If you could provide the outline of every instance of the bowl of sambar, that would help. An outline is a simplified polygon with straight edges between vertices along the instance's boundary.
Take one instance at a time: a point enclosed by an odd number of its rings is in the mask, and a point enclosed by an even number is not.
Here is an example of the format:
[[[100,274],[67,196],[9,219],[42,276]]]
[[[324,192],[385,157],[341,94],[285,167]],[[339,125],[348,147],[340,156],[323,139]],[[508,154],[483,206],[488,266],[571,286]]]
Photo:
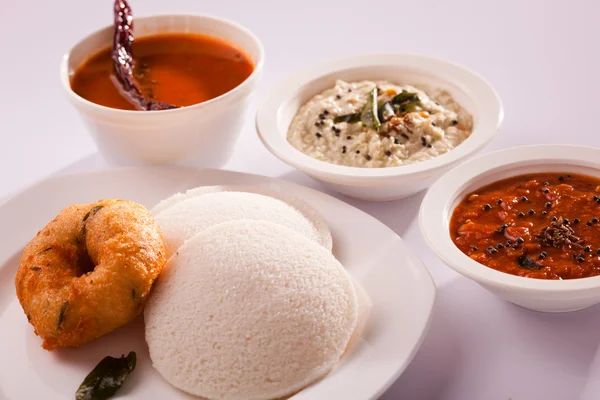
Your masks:
[[[115,60],[122,62],[122,56],[132,58],[121,48],[115,49],[115,26],[109,26],[88,36],[76,44],[63,58],[60,71],[61,80],[70,102],[77,110],[102,154],[108,159],[118,164],[183,164],[206,167],[220,167],[228,161],[241,130],[250,95],[258,83],[264,60],[264,50],[258,38],[245,28],[235,23],[212,16],[186,14],[182,15],[165,15],[137,18],[129,23],[133,33],[131,51],[133,56],[130,72],[136,84],[133,89],[117,79],[119,63],[115,67]],[[147,103],[166,104],[170,107],[145,109],[131,99],[131,92],[143,99]]]

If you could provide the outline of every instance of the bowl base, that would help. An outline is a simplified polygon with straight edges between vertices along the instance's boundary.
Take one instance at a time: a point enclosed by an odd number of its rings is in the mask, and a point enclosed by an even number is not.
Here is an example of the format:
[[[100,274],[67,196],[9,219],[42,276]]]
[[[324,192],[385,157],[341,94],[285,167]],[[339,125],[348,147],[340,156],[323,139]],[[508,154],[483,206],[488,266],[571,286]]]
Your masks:
[[[336,183],[313,176],[312,178],[322,183],[338,193],[351,198],[359,200],[375,202],[385,202],[403,199],[414,195],[428,188],[432,180],[423,180],[415,183],[400,185],[392,185],[369,187],[354,186]]]
[[[579,311],[586,309],[595,305],[596,304],[592,304],[581,307],[570,308],[554,310],[552,309],[543,309],[534,307],[530,307],[522,305],[510,301],[506,301],[521,308],[532,311],[544,313],[550,313],[555,314],[572,312]]]

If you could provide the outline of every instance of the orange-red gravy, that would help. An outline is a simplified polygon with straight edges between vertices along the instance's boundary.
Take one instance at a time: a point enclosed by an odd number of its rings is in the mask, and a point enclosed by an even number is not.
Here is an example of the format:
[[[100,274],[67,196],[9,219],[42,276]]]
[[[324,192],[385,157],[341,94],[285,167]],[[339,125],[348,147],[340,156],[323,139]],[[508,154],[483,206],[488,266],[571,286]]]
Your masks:
[[[155,35],[136,39],[133,44],[133,55],[135,62],[134,74],[146,98],[180,106],[188,106],[209,100],[227,92],[240,84],[253,72],[254,66],[249,57],[233,45],[221,39],[202,35],[183,33]],[[113,71],[111,48],[106,48],[93,56],[77,70],[71,80],[71,88],[79,95],[88,100],[101,105],[124,110],[132,110],[136,108],[122,96],[111,78]]]
[[[475,261],[500,271],[525,277],[545,279],[573,279],[600,275],[600,179],[577,174],[538,173],[518,176],[490,184],[471,193],[454,209],[450,224],[450,234],[457,247]]]

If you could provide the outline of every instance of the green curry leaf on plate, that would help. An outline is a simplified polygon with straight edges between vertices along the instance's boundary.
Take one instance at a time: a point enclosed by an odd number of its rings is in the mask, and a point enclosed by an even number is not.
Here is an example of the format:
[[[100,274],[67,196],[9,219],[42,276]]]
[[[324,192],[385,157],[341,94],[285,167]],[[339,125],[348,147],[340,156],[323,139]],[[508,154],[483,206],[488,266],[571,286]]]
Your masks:
[[[86,377],[76,392],[76,400],[103,400],[112,397],[122,385],[126,378],[134,369],[136,365],[136,353],[132,351],[125,357],[116,358],[109,356],[105,357]]]

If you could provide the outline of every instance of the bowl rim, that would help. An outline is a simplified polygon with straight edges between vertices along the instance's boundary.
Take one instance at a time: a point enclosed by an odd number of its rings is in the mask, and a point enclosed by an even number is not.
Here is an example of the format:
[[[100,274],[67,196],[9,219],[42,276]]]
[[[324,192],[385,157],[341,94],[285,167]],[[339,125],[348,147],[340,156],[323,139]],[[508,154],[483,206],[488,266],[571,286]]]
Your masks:
[[[231,20],[208,14],[194,13],[163,13],[146,16],[136,17],[133,24],[138,24],[155,20],[178,18],[188,18],[212,20],[239,31],[250,39],[254,44],[258,50],[258,56],[252,72],[247,78],[235,87],[228,91],[218,96],[203,102],[180,108],[163,110],[155,110],[150,113],[140,113],[139,110],[124,110],[110,107],[98,104],[86,99],[74,92],[70,85],[69,70],[69,63],[71,54],[75,48],[92,37],[100,34],[105,31],[113,29],[114,25],[107,25],[86,35],[71,46],[69,50],[63,56],[60,65],[60,79],[64,90],[71,101],[85,107],[94,112],[109,113],[115,116],[133,116],[146,115],[159,116],[172,115],[186,111],[195,110],[211,106],[212,104],[220,102],[224,99],[233,96],[244,89],[258,79],[264,65],[265,55],[264,46],[258,37],[247,28],[240,24]],[[247,49],[240,48],[245,53]]]
[[[417,54],[388,52],[360,54],[333,59],[308,66],[276,84],[267,95],[258,109],[255,122],[259,137],[267,149],[282,161],[308,173],[320,176],[355,178],[362,177],[380,178],[404,176],[419,173],[433,172],[468,157],[482,148],[492,139],[503,121],[504,113],[501,100],[495,89],[482,76],[467,68],[458,64],[433,57]],[[281,132],[278,126],[278,118],[282,104],[286,103],[296,95],[301,87],[332,73],[360,68],[377,66],[393,66],[421,71],[428,71],[428,74],[442,81],[453,82],[453,86],[461,86],[468,90],[468,96],[479,100],[482,105],[477,124],[470,137],[454,149],[433,159],[408,165],[382,168],[364,168],[339,165],[315,159],[293,147],[286,139],[287,132]]]
[[[583,167],[594,169],[600,174],[600,167],[597,161],[600,157],[600,148],[570,145],[553,145],[533,145],[514,147],[479,156],[460,165],[442,176],[430,189],[422,201],[419,213],[420,230],[425,241],[438,258],[455,271],[479,283],[494,287],[513,290],[557,293],[600,288],[600,276],[567,280],[550,280],[527,278],[506,273],[488,267],[473,260],[455,246],[448,231],[448,222],[452,213],[451,206],[465,188],[478,179],[493,173],[545,164],[565,166],[565,169]]]

